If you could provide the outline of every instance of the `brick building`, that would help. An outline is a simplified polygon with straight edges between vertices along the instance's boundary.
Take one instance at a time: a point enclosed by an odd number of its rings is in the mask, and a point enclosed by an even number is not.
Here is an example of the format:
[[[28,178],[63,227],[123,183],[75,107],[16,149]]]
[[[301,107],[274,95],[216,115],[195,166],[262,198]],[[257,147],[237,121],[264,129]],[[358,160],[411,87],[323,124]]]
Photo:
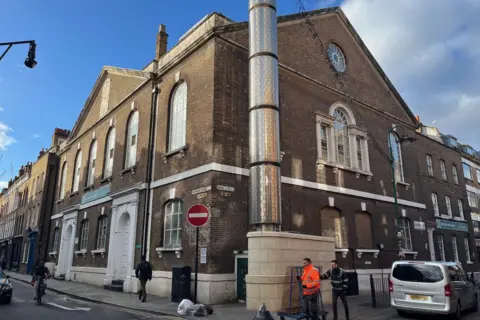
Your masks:
[[[56,153],[60,144],[64,141],[69,131],[56,128],[52,137],[52,142],[50,148],[41,150],[35,162],[31,162],[21,167],[17,176],[9,182],[8,188],[4,189],[0,198],[1,207],[0,226],[0,258],[5,257],[7,261],[7,267],[16,271],[29,273],[37,258],[45,261],[47,252],[51,214],[54,200],[55,186],[58,165]]]
[[[154,294],[168,297],[171,287],[172,267],[194,264],[195,230],[186,222],[185,212],[192,204],[201,203],[210,207],[211,219],[200,231],[200,247],[205,248],[206,259],[199,269],[199,300],[209,303],[245,298],[244,277],[248,267],[246,234],[250,229],[248,218],[248,72],[248,22],[236,23],[221,14],[213,13],[204,18],[182,36],[177,44],[168,52],[166,28],[161,26],[158,33],[155,59],[141,71],[108,67],[103,69],[69,137],[59,152],[60,172],[57,184],[57,199],[52,218],[49,255],[58,277],[136,292],[138,283],[132,280],[134,266],[142,253],[146,253],[154,268],[152,284],[147,289]],[[361,289],[366,287],[369,273],[388,271],[393,260],[398,259],[398,231],[402,236],[402,251],[406,259],[430,260],[431,237],[424,227],[430,211],[424,187],[425,149],[441,155],[435,142],[416,133],[419,123],[339,8],[309,12],[309,19],[319,32],[320,41],[305,35],[310,33],[304,15],[291,15],[278,18],[278,39],[281,152],[283,231],[335,237],[336,255],[342,268],[358,270]],[[399,229],[396,226],[389,148],[389,141],[393,151],[398,198]],[[400,143],[403,134],[419,137],[419,142],[407,147]],[[450,154],[447,163],[460,165],[458,158]],[[450,193],[463,200],[462,192],[457,187]]]

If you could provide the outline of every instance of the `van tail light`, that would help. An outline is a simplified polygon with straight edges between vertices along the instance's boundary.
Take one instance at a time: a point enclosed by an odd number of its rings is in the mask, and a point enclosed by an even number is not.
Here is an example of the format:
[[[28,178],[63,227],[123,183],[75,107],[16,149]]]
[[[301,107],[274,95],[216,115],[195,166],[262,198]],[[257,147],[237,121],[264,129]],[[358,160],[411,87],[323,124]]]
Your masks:
[[[448,284],[446,285],[445,285],[444,289],[445,295],[446,297],[450,297],[451,295],[451,286],[452,285]]]
[[[389,292],[393,292],[393,283],[390,279],[389,282]]]

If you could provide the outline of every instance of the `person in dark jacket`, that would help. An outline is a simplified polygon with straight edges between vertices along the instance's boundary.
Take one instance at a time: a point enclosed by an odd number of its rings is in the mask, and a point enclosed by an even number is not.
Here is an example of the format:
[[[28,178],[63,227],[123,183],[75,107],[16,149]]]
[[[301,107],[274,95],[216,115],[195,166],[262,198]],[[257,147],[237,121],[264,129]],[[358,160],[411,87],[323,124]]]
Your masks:
[[[146,286],[147,281],[151,281],[152,277],[152,269],[151,264],[147,261],[146,260],[145,255],[141,255],[141,261],[137,266],[135,272],[137,279],[139,279],[141,284],[141,289],[138,293],[139,299],[143,302],[145,302],[147,297]]]
[[[332,291],[333,308],[334,320],[338,320],[337,301],[339,297],[342,302],[344,307],[346,320],[349,320],[349,310],[346,298],[346,292],[348,288],[348,279],[346,273],[342,269],[338,267],[337,260],[331,260],[331,267],[328,271],[321,275],[321,280],[331,279]]]

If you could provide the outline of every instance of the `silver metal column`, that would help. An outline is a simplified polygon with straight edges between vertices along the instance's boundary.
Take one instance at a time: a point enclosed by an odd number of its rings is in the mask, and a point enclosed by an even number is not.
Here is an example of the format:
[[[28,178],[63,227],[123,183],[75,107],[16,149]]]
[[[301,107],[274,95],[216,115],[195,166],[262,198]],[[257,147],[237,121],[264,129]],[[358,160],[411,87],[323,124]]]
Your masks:
[[[277,34],[276,0],[249,0],[249,138],[250,172],[249,187],[249,212],[250,224],[258,230],[279,230],[282,223],[281,206],[280,144],[279,125]]]

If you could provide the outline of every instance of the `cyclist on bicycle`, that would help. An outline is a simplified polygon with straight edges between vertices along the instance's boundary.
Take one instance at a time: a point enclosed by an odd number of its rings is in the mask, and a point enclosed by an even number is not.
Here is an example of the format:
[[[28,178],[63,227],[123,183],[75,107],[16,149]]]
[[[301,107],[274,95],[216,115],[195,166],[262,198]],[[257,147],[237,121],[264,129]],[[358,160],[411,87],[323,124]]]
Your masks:
[[[46,266],[45,268],[45,263],[44,261],[40,261],[38,265],[34,268],[32,275],[33,275],[32,280],[32,286],[34,286],[34,300],[36,300],[37,296],[37,292],[38,286],[42,285],[42,291],[44,286],[44,281],[50,274],[49,270]]]

